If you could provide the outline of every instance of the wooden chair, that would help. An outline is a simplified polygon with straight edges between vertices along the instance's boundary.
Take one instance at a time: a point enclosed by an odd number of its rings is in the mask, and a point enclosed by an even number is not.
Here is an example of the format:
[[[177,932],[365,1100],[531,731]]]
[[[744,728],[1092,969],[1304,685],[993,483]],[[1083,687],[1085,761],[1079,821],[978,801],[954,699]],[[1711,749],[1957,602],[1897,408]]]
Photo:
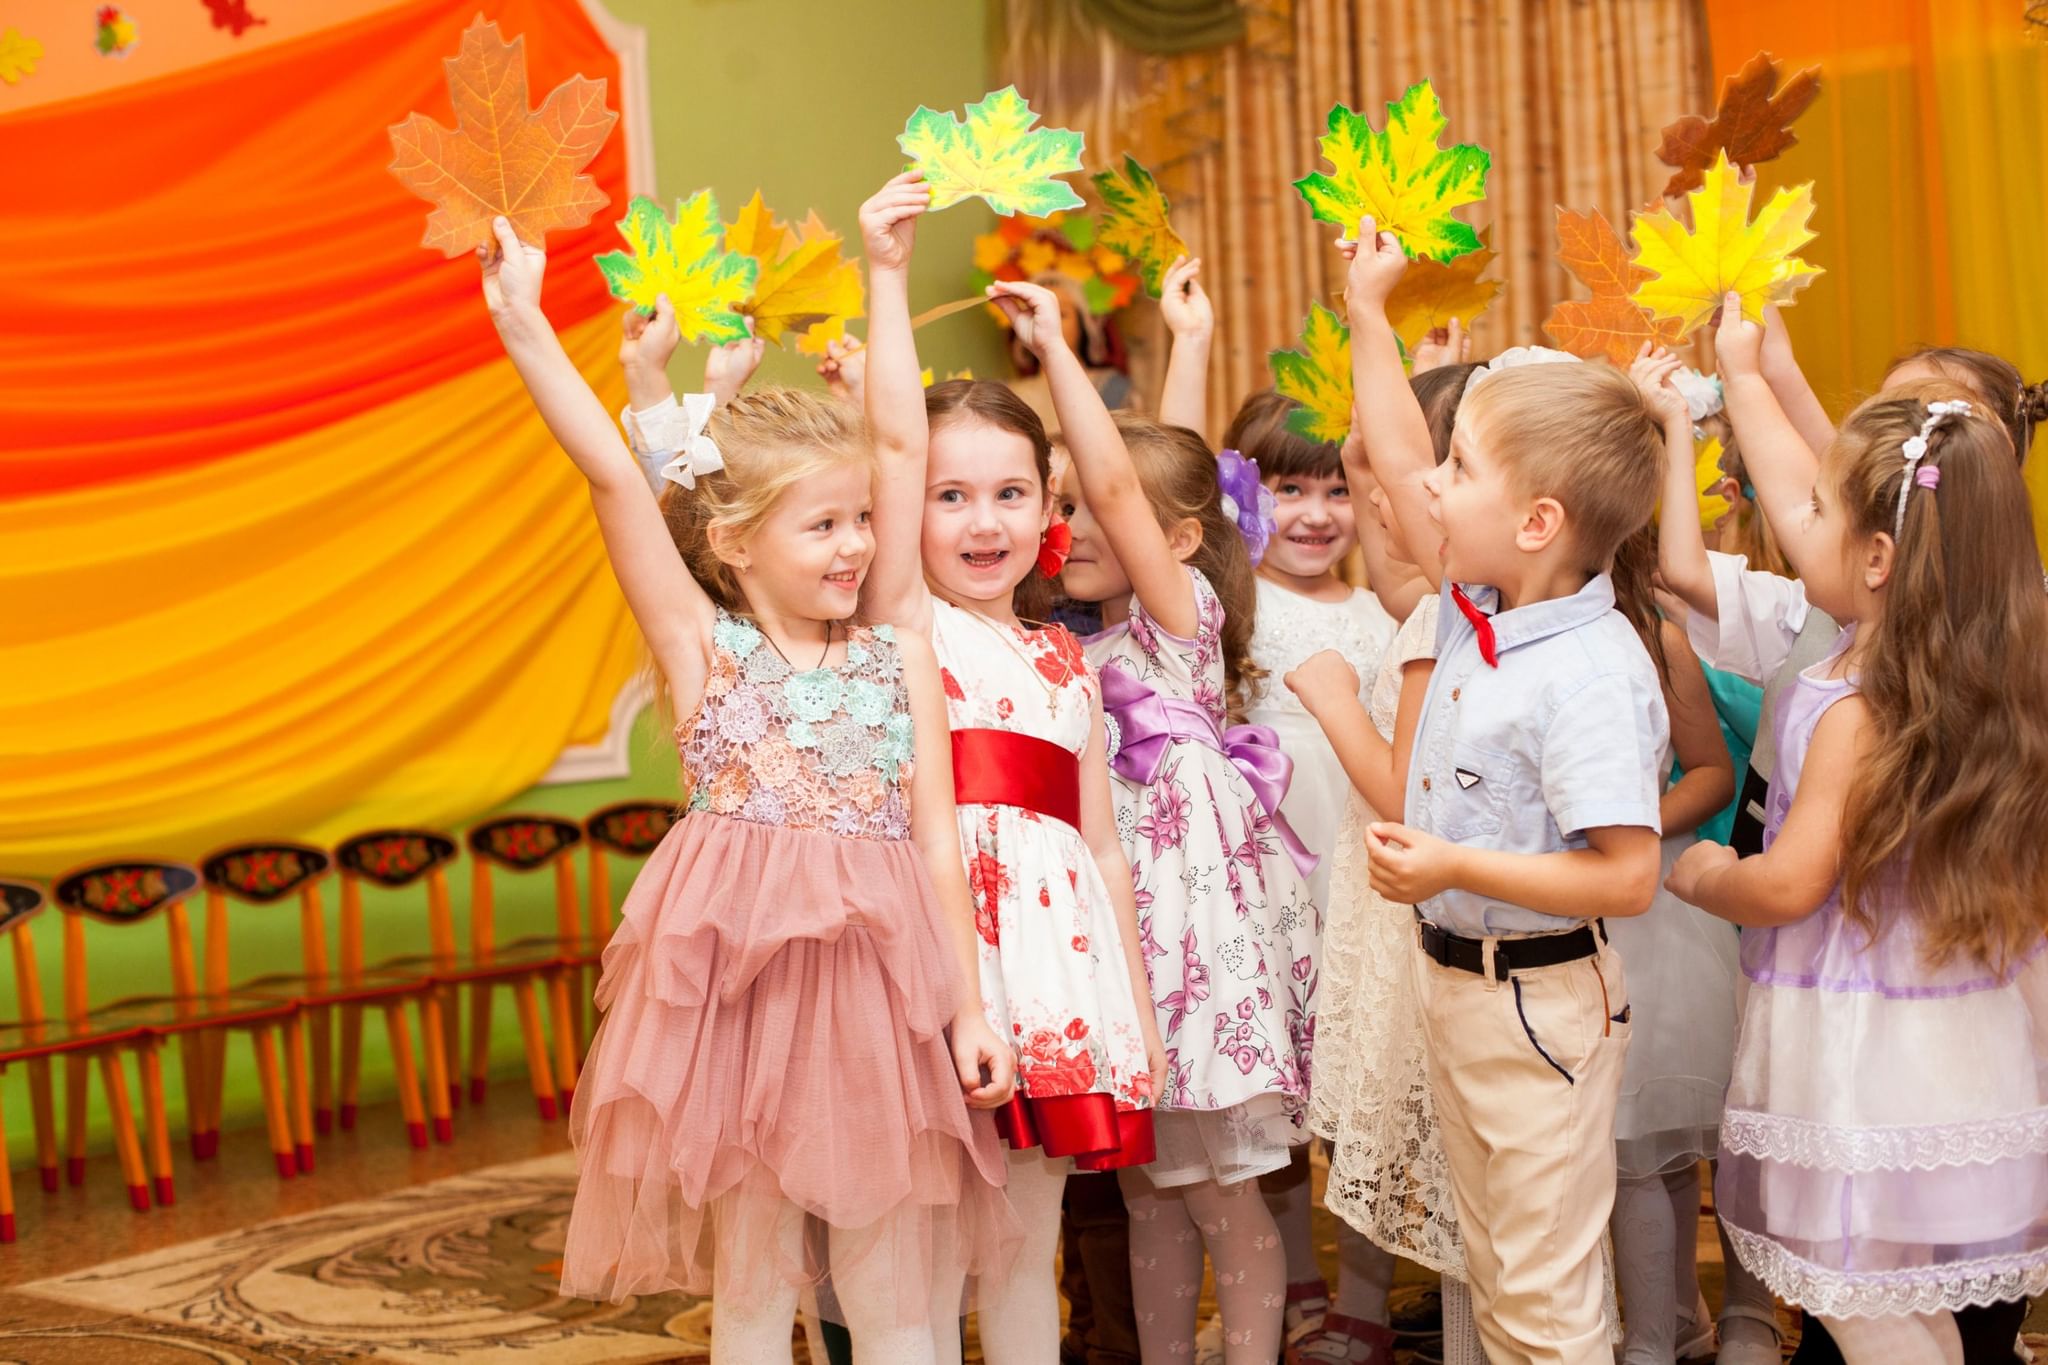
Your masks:
[[[20,1020],[0,1024],[0,1073],[12,1062],[28,1065],[41,1185],[47,1193],[59,1189],[58,1145],[55,1128],[50,1061],[54,1057],[80,1052],[85,1063],[98,1054],[117,1135],[124,1125],[128,1143],[123,1149],[124,1162],[132,1154],[138,1164],[130,1173],[131,1182],[139,1178],[140,1149],[136,1142],[132,1112],[128,1111],[125,1083],[118,1070],[120,1048],[133,1044],[140,1036],[136,1029],[104,1034],[76,1031],[67,1022],[46,1019],[30,923],[46,905],[43,891],[32,883],[0,879],[0,925],[12,943]],[[5,1160],[6,1140],[4,1121],[0,1121],[0,1244],[16,1240],[16,1213],[10,1168]]]
[[[442,1048],[442,1022],[438,999],[430,983],[406,974],[331,969],[320,888],[332,861],[324,850],[297,843],[266,842],[237,845],[212,854],[200,867],[207,887],[206,988],[208,994],[292,1000],[305,1019],[310,1058],[296,1054],[286,1060],[298,1087],[304,1091],[309,1071],[313,1098],[313,1131],[301,1135],[296,1154],[301,1171],[313,1169],[313,1133],[331,1132],[333,1117],[332,1019],[335,1007],[359,1011],[367,1005],[382,1008],[393,1047],[410,1047],[402,1011],[407,1000],[418,1001],[431,1073]],[[297,895],[302,970],[267,974],[231,984],[227,909],[230,898],[253,905],[272,905]],[[209,1059],[206,1097],[210,1129],[217,1139],[219,1116],[218,1065]],[[443,1142],[452,1140],[452,1125],[444,1095],[432,1107],[435,1135]],[[408,1123],[408,1139],[424,1146],[424,1127]],[[400,1108],[419,1107],[416,1083],[409,1101],[402,1095]]]
[[[299,1054],[299,1017],[293,1001],[224,995],[209,999],[198,991],[198,970],[184,901],[201,887],[198,871],[183,864],[145,860],[124,860],[93,865],[68,874],[55,884],[55,900],[64,914],[64,974],[66,1018],[74,1028],[96,1032],[136,1031],[140,1035],[134,1046],[141,1074],[150,1159],[160,1204],[174,1203],[171,1157],[161,1071],[161,1043],[166,1039],[216,1029],[248,1034],[255,1057],[272,1152],[280,1179],[297,1175],[293,1125],[310,1134],[310,1119],[302,1088],[288,1094],[280,1076],[272,1030],[283,1033],[287,1056]],[[91,1006],[83,922],[87,918],[124,929],[162,914],[166,918],[171,993],[125,996],[100,1006]],[[82,1183],[84,1148],[84,1058],[67,1058],[67,1118],[68,1174],[73,1184]],[[131,1203],[147,1208],[139,1157],[130,1173]],[[116,1139],[126,1167],[134,1133],[116,1115]],[[118,1064],[112,1064],[111,1090],[124,1088]]]
[[[608,854],[642,860],[655,849],[682,815],[673,802],[631,801],[607,806],[591,813],[584,822],[589,861],[587,935],[598,947],[599,959],[616,926],[616,912],[612,897]],[[579,991],[579,1001],[594,994],[596,971],[593,963],[588,987]],[[581,1040],[587,1045],[587,1034]]]

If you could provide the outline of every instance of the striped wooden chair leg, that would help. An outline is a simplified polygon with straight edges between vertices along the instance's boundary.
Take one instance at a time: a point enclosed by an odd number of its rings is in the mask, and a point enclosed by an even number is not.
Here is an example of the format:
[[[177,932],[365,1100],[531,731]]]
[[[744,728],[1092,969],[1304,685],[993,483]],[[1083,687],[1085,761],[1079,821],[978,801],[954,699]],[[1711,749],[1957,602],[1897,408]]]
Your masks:
[[[124,1174],[132,1207],[139,1212],[149,1212],[151,1203],[141,1146],[137,1136],[125,1073],[118,1053],[110,1049],[99,1054],[98,1058],[110,1113],[117,1152]]]
[[[274,1040],[267,1026],[259,1026],[248,1030],[255,1056],[270,1144],[280,1178],[289,1180],[296,1176],[297,1168]]]
[[[307,1071],[306,1032],[300,1015],[295,1013],[286,1017],[283,1023],[289,1117],[294,1141],[294,1158],[298,1172],[303,1175],[312,1173],[315,1167],[314,1132]]]
[[[577,1081],[577,1057],[578,1017],[571,1005],[569,982],[575,968],[564,968],[549,974],[547,980],[553,1029],[554,1057],[556,1083],[562,1114],[570,1112]]]
[[[455,1087],[450,1084],[442,1003],[438,992],[429,990],[417,997],[427,1069],[426,1098],[431,1117],[434,1140],[444,1143],[451,1142],[453,1137],[451,1104]]]
[[[47,1193],[59,1189],[59,1151],[55,1124],[51,1067],[49,1058],[36,1058],[29,1062],[30,1091],[36,1138],[41,1186]]]
[[[66,1057],[65,1062],[66,1147],[66,1176],[68,1184],[75,1187],[83,1184],[85,1173],[87,1094],[89,1059],[82,1055]]]
[[[540,1116],[545,1121],[554,1121],[560,1113],[532,977],[522,977],[513,981],[511,985],[528,1063],[531,1084]]]
[[[363,1021],[362,1005],[344,1004],[340,1011],[340,1052],[337,1104],[337,1116],[339,1127],[344,1130],[353,1130],[356,1121]]]
[[[10,1164],[6,1158],[6,1145],[4,1117],[0,1117],[0,1244],[11,1243],[16,1240],[16,1213]]]
[[[171,1206],[175,1203],[174,1177],[160,1048],[155,1043],[139,1048],[136,1055],[142,1083],[145,1129],[153,1179],[153,1192],[158,1206]]]
[[[427,1128],[421,1099],[419,1075],[403,1005],[395,1002],[383,1006],[390,1046],[393,1054],[400,1102],[410,1144],[417,1149],[428,1146]]]
[[[332,1037],[333,1012],[331,1007],[320,1006],[310,1010],[310,1026],[308,1032],[312,1086],[312,1113],[315,1132],[323,1135],[332,1131],[334,1120],[334,1083]]]
[[[469,1101],[473,1104],[482,1103],[486,1093],[490,1055],[492,999],[495,983],[479,980],[470,983]]]

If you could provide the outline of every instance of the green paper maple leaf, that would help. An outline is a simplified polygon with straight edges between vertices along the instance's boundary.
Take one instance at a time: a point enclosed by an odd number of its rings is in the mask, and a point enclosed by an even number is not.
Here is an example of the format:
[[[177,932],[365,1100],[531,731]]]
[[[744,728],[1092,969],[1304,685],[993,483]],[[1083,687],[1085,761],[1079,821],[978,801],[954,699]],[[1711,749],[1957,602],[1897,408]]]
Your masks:
[[[1335,312],[1316,301],[1304,323],[1300,351],[1274,350],[1268,357],[1276,391],[1300,404],[1288,417],[1288,429],[1310,440],[1341,445],[1348,435],[1353,401],[1349,330]]]
[[[679,332],[685,341],[733,342],[747,337],[746,325],[738,310],[753,291],[760,266],[752,257],[722,249],[726,234],[713,193],[708,188],[679,203],[673,225],[653,200],[636,195],[618,226],[631,251],[603,253],[594,259],[615,296],[651,313],[658,295],[667,294],[675,311]]]
[[[1316,218],[1355,231],[1362,216],[1372,215],[1380,230],[1393,232],[1408,256],[1446,262],[1481,246],[1475,230],[1450,216],[1450,209],[1482,199],[1491,156],[1477,145],[1438,146],[1447,122],[1431,82],[1424,79],[1388,105],[1387,131],[1373,131],[1365,117],[1339,103],[1328,113],[1328,134],[1319,139],[1320,152],[1332,168],[1330,174],[1316,172],[1294,183]]]
[[[942,210],[972,197],[982,197],[999,215],[1024,214],[1037,217],[1084,206],[1080,196],[1057,176],[1081,170],[1082,134],[1070,130],[1032,127],[1039,118],[1012,85],[966,106],[967,119],[919,105],[897,141],[916,169],[922,170],[931,192],[931,209]]]
[[[1150,172],[1132,156],[1126,153],[1121,175],[1112,169],[1091,177],[1105,205],[1097,237],[1101,244],[1123,255],[1138,271],[1149,294],[1159,298],[1164,274],[1177,257],[1187,254],[1187,245],[1170,224],[1168,201]]]

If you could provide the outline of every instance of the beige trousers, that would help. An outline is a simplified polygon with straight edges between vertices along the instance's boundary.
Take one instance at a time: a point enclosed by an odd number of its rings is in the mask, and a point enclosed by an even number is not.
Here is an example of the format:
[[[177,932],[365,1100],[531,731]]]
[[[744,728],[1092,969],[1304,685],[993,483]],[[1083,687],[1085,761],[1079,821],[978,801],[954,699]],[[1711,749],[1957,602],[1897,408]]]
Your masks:
[[[1507,982],[1436,964],[1417,947],[1412,954],[1413,978],[1422,1010],[1431,1087],[1467,1257],[1475,1316],[1491,1365],[1612,1365],[1613,1353],[1603,1312],[1602,1241],[1615,1196],[1614,1120],[1629,1030],[1626,987],[1620,956],[1610,947],[1579,961],[1516,973]]]

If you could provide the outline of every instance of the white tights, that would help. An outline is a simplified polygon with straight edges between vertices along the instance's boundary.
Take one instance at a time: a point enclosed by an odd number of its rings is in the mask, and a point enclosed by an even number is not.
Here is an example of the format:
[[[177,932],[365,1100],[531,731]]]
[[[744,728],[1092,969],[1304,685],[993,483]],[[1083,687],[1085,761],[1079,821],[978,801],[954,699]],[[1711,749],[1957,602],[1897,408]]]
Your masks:
[[[980,1283],[977,1314],[982,1353],[989,1365],[1040,1365],[1058,1359],[1061,1333],[1059,1303],[1054,1265],[1059,1239],[1062,1194],[1073,1162],[1066,1158],[1049,1159],[1036,1149],[1009,1152],[1008,1193],[1012,1209],[1024,1227],[1024,1239],[1007,1280]]]
[[[1821,1319],[1848,1365],[1963,1365],[1962,1342],[1953,1315],[1945,1310],[1930,1315],[1890,1316],[1878,1318]]]
[[[1476,1324],[1469,1284],[1446,1274],[1441,1281],[1441,1319],[1444,1365],[1488,1365]]]
[[[1143,1356],[1147,1362],[1192,1358],[1205,1248],[1214,1266],[1217,1298],[1223,1325],[1226,1365],[1269,1365],[1279,1356],[1282,1344],[1287,1267],[1277,1227],[1254,1179],[1220,1185],[1211,1180],[1157,1190],[1141,1170],[1126,1170],[1119,1174],[1132,1221],[1130,1239],[1134,1307]]]
[[[1624,1311],[1623,1365],[1674,1365],[1680,1317],[1690,1320],[1699,1302],[1696,1259],[1700,1189],[1697,1163],[1666,1175],[1619,1181],[1611,1223],[1617,1275]]]
[[[1309,1146],[1298,1147],[1289,1166],[1260,1178],[1261,1190],[1277,1226],[1285,1256],[1287,1286],[1323,1283],[1323,1277],[1315,1253],[1312,1227],[1313,1199]],[[1338,1281],[1329,1297],[1330,1310],[1345,1316],[1384,1325],[1388,1320],[1388,1300],[1396,1259],[1340,1219],[1337,1223]]]

